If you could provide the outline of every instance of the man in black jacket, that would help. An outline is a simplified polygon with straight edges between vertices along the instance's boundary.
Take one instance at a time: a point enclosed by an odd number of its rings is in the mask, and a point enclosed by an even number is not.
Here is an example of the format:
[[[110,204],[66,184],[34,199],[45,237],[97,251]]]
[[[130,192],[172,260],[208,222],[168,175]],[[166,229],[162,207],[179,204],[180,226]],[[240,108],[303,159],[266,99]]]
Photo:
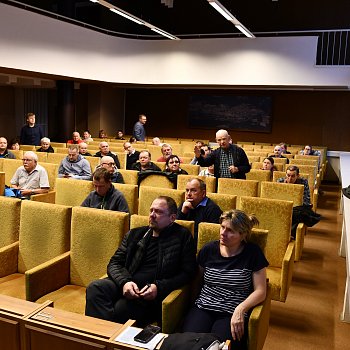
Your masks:
[[[221,129],[216,132],[216,140],[220,147],[205,157],[202,155],[198,146],[195,147],[194,152],[199,165],[208,167],[214,164],[214,173],[216,178],[226,178],[245,179],[246,175],[245,174],[249,172],[251,168],[246,154],[243,149],[234,144],[230,143],[231,138],[226,130]]]
[[[196,269],[195,246],[190,232],[185,228],[175,223],[177,207],[175,202],[171,197],[161,196],[154,200],[150,208],[149,221],[149,226],[132,229],[128,232],[121,245],[111,259],[107,267],[108,278],[92,282],[88,287],[86,293],[86,315],[120,323],[124,323],[129,319],[135,319],[140,327],[161,318],[161,302],[170,292],[188,283],[194,275]]]

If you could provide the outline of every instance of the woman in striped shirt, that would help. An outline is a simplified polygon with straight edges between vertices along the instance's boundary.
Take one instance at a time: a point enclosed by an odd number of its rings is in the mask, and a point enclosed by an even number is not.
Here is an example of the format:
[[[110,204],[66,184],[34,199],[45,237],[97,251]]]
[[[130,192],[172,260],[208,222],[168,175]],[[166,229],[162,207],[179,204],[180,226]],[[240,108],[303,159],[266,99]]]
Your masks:
[[[191,332],[216,333],[222,341],[230,338],[233,342],[233,349],[244,349],[246,345],[247,322],[249,317],[250,310],[266,298],[266,269],[268,262],[259,246],[249,242],[249,237],[253,226],[259,223],[255,216],[249,216],[239,210],[232,210],[222,214],[220,218],[220,239],[206,244],[198,254],[198,261],[203,279],[203,284],[199,296],[185,321],[184,331]]]

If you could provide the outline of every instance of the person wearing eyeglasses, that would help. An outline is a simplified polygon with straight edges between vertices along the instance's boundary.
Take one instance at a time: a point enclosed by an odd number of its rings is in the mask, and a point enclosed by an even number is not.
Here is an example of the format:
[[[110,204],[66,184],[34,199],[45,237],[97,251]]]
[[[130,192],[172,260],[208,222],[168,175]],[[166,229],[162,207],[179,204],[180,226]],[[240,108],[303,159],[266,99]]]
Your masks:
[[[125,151],[126,155],[126,168],[127,170],[131,170],[134,163],[135,163],[139,160],[139,156],[140,152],[136,150],[135,149],[130,142],[124,142],[123,147]]]
[[[112,183],[111,178],[111,173],[105,168],[102,167],[97,169],[93,174],[93,183],[95,190],[90,193],[80,206],[87,207],[99,209],[108,210],[119,211],[129,213],[129,208],[126,200],[124,196],[120,191],[116,189]]]
[[[108,170],[110,172],[111,176],[111,182],[116,183],[123,183],[124,185],[124,180],[122,175],[118,170],[113,158],[109,156],[105,156],[101,158],[100,163],[97,167],[96,169],[100,168],[104,168]]]
[[[12,188],[19,189],[21,192],[22,197],[29,199],[31,195],[38,194],[47,193],[50,188],[47,171],[42,166],[38,164],[38,158],[36,154],[32,151],[24,152],[23,159],[23,166],[21,166],[17,169],[10,182]]]
[[[188,175],[187,171],[181,169],[180,164],[181,163],[180,158],[176,155],[172,155],[167,159],[166,164],[165,172],[170,172],[176,174],[181,174]]]

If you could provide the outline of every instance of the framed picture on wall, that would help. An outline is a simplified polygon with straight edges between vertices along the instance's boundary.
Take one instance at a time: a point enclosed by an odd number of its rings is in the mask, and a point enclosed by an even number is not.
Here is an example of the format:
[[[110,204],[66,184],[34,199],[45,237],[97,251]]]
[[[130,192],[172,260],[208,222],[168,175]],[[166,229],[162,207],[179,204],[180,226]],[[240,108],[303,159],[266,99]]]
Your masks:
[[[195,128],[233,129],[243,131],[262,132],[271,133],[272,121],[272,100],[271,96],[255,96],[247,95],[243,96],[227,95],[201,95],[198,94],[190,96],[188,113],[189,119],[189,126]]]

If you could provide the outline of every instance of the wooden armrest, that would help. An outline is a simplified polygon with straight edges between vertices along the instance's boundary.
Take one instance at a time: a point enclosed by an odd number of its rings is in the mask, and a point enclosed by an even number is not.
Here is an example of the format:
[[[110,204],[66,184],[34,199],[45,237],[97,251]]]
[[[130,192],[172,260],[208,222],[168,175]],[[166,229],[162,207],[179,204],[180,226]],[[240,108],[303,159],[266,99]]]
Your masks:
[[[51,292],[60,288],[65,285],[69,284],[70,278],[70,251],[60,255],[29,270],[25,272],[26,290],[26,299],[30,301],[34,301],[43,296]]]
[[[4,247],[0,248],[0,277],[3,277],[9,275],[18,271],[18,259],[19,243],[18,241]]]
[[[36,201],[48,203],[55,203],[55,199],[56,191],[49,191],[49,192],[41,194],[36,194],[31,196],[31,200],[34,201]]]

